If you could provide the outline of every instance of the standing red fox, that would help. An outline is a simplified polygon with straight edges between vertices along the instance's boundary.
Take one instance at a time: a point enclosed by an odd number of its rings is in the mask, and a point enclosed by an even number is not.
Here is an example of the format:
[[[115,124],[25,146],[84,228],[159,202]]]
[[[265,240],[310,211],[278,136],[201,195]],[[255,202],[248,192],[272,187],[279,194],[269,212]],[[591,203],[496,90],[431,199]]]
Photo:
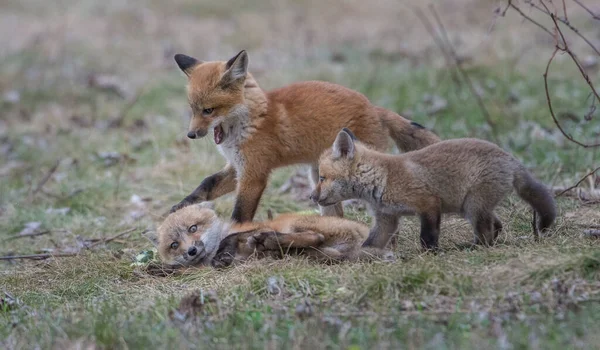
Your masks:
[[[493,211],[500,201],[514,189],[520,197],[533,207],[536,214],[534,218],[534,232],[547,230],[557,216],[554,200],[545,186],[533,178],[521,163],[511,155],[492,143],[476,139],[456,139],[443,141],[416,151],[398,155],[390,155],[371,150],[357,142],[351,132],[346,129],[339,132],[332,148],[323,153],[319,163],[320,181],[311,195],[312,199],[321,205],[339,202],[346,199],[357,198],[366,200],[378,211],[397,215],[419,215],[421,220],[421,244],[428,249],[437,249],[441,213],[459,213],[472,223],[476,243],[491,245],[502,228],[502,224]],[[384,247],[389,239],[389,232],[372,231],[365,246]]]
[[[193,139],[205,136],[212,129],[217,147],[227,160],[225,168],[204,180],[193,192],[172,208],[171,212],[197,202],[213,200],[236,189],[237,193],[232,219],[238,223],[252,220],[272,169],[294,164],[311,164],[313,182],[317,181],[317,163],[319,155],[330,146],[340,128],[347,127],[372,148],[384,151],[388,145],[386,136],[391,136],[402,151],[416,150],[440,140],[435,134],[419,125],[385,109],[372,105],[364,95],[336,84],[314,81],[297,83],[267,92],[263,91],[248,71],[248,55],[244,50],[228,61],[203,62],[179,53],[174,58],[179,67],[189,78],[188,96],[193,115],[190,122],[188,137]],[[320,208],[323,214],[343,215],[341,202],[329,208]]]

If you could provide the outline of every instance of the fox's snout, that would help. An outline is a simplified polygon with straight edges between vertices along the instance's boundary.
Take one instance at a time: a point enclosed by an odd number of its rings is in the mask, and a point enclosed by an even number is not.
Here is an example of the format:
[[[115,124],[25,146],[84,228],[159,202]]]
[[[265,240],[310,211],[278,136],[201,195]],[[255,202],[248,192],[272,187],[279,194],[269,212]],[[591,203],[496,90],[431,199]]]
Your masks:
[[[200,138],[206,136],[207,132],[207,130],[196,130],[194,131],[189,131],[187,135],[188,138],[193,139]]]
[[[309,199],[310,197],[310,200],[314,202],[314,203],[318,203],[318,202],[320,198],[320,190],[318,186],[311,192]]]

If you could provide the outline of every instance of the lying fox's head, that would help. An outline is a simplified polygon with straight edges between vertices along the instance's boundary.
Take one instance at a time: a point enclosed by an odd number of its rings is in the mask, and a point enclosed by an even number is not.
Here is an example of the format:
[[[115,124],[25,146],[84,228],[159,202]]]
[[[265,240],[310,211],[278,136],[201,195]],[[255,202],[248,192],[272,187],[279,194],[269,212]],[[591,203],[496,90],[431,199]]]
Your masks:
[[[325,151],[321,156],[319,162],[319,180],[315,188],[310,197],[312,200],[322,206],[327,206],[335,204],[344,200],[354,198],[355,196],[351,182],[354,175],[358,159],[357,152],[360,151],[355,143],[355,137],[351,131],[346,128],[339,132],[334,142],[333,147]]]
[[[217,249],[224,230],[224,223],[220,220],[215,212],[204,204],[197,204],[185,207],[175,212],[170,214],[158,228],[156,235],[148,234],[147,236],[154,244],[163,263],[171,265],[181,265],[185,266],[202,265],[208,265],[212,257]]]
[[[208,133],[209,129],[213,129],[215,144],[221,144],[235,125],[235,119],[248,114],[248,109],[244,102],[244,85],[248,71],[248,54],[243,50],[228,61],[203,62],[189,56],[177,53],[174,58],[180,69],[187,75],[189,83],[187,87],[189,101],[192,111],[192,115],[189,128],[188,137],[192,139],[203,137]]]

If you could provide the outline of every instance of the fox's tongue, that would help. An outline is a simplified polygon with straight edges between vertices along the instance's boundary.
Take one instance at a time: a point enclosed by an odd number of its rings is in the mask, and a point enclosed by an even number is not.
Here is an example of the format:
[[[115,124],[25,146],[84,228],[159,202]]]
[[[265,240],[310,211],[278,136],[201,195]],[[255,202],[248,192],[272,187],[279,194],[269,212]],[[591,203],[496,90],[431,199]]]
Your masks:
[[[215,127],[214,128],[214,140],[217,145],[221,143],[223,141],[224,133],[221,123]]]

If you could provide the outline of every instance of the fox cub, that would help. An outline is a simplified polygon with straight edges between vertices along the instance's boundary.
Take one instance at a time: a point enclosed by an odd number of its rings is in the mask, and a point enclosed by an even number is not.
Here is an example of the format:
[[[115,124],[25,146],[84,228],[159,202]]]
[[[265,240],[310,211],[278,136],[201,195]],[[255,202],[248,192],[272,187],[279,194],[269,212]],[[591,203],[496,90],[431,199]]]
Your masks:
[[[369,202],[378,210],[396,215],[419,215],[421,222],[420,238],[423,247],[430,250],[438,247],[441,213],[460,213],[473,225],[476,244],[491,245],[503,227],[493,211],[500,201],[514,189],[520,197],[534,208],[534,232],[546,231],[555,220],[556,212],[554,200],[545,186],[533,178],[521,163],[511,155],[492,143],[476,139],[456,139],[443,141],[419,150],[399,155],[388,155],[370,149],[361,144],[347,128],[338,133],[334,145],[321,156],[319,164],[319,182],[311,196],[314,201],[324,206],[351,198],[363,199]],[[388,231],[372,231],[364,246],[384,247],[388,241]]]
[[[369,228],[364,224],[341,218],[312,215],[284,214],[268,221],[236,224],[220,219],[214,211],[203,204],[188,206],[169,215],[158,228],[154,236],[149,233],[148,238],[155,244],[162,262],[169,265],[192,266],[212,265],[216,267],[224,267],[236,262],[242,262],[255,253],[277,257],[286,254],[301,254],[321,260],[354,260],[375,258],[389,260],[394,257],[391,252],[375,248],[361,248],[362,244],[368,236]]]
[[[387,135],[391,137],[402,151],[416,150],[440,140],[435,134],[416,123],[410,121],[389,110],[375,106],[362,94],[339,85],[318,81],[300,82],[267,92],[261,89],[255,79],[248,71],[249,60],[246,51],[242,51],[228,61],[203,62],[182,54],[175,55],[175,61],[188,78],[187,92],[192,114],[189,126],[188,138],[194,139],[204,137],[211,131],[217,148],[227,161],[227,165],[220,171],[204,179],[193,192],[171,208],[171,213],[193,203],[213,200],[235,190],[237,195],[231,219],[236,222],[252,221],[269,176],[273,169],[294,164],[308,164],[312,166],[312,181],[317,182],[317,163],[319,155],[333,142],[338,131],[343,127],[349,127],[367,146],[384,151],[388,145]],[[328,208],[321,208],[322,214],[343,216],[342,205],[338,203]]]

